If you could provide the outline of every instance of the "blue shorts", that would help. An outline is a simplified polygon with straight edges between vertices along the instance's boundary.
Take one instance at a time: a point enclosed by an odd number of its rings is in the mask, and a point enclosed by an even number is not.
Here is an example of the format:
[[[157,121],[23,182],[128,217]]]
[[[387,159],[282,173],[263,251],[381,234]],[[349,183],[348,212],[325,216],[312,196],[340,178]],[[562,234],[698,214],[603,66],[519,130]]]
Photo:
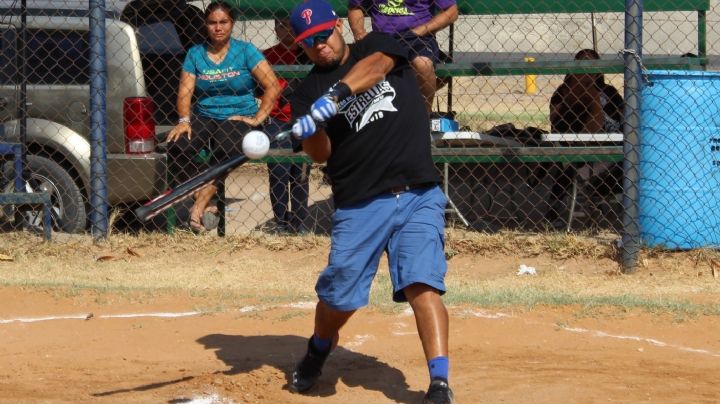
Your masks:
[[[421,283],[431,286],[444,295],[445,289],[444,279],[447,269],[447,265],[444,253],[444,215],[447,199],[438,185],[425,188],[412,189],[399,194],[385,193],[349,207],[337,209],[333,215],[333,226],[328,264],[316,283],[316,291],[320,300],[339,311],[350,311],[368,305],[371,284],[375,276],[383,252],[387,252],[391,279],[393,287],[393,300],[397,302],[407,301],[402,289],[414,283]]]
[[[408,52],[408,60],[411,61],[420,56],[426,57],[432,61],[434,65],[440,63],[440,53],[439,46],[435,37],[431,35],[419,36],[409,30],[393,35]]]

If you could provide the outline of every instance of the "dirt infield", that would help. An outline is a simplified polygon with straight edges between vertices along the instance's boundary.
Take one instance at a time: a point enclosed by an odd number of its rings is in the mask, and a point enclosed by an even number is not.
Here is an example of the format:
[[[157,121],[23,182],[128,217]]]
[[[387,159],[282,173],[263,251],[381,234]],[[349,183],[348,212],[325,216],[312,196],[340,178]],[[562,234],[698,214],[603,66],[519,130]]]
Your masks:
[[[325,260],[326,244],[290,251],[223,241],[211,252],[204,238],[194,239],[204,253],[176,240],[165,240],[165,244],[144,240],[99,247],[62,247],[33,256],[20,254],[0,263],[0,294],[0,401],[9,402],[315,403],[420,402],[428,383],[413,317],[404,306],[372,305],[353,318],[342,334],[340,345],[329,360],[319,386],[307,397],[288,392],[287,377],[303,351],[312,326],[312,283]],[[716,314],[687,314],[670,309],[656,313],[638,308],[482,303],[483,289],[522,290],[535,281],[560,284],[574,295],[572,280],[598,296],[607,288],[620,296],[635,293],[642,296],[717,304],[718,281],[700,267],[664,272],[653,269],[653,257],[632,277],[617,275],[612,260],[583,258],[559,260],[545,254],[523,257],[520,250],[516,256],[459,254],[450,260],[448,299],[451,317],[451,382],[459,403],[656,402],[717,402],[720,395],[717,379],[720,362],[720,317]],[[519,262],[537,267],[539,275],[533,278],[515,275]],[[477,304],[459,296],[477,290]],[[175,281],[185,284],[184,288],[162,284]],[[0,252],[8,256],[7,247],[0,243]],[[165,272],[182,265],[183,271]],[[384,294],[373,300],[389,301]],[[375,289],[384,290],[382,278]]]

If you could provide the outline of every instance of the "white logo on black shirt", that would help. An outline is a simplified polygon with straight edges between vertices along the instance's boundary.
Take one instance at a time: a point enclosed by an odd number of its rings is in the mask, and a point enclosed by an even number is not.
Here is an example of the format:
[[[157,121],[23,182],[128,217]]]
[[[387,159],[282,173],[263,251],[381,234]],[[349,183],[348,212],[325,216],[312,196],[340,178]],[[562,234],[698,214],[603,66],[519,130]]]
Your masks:
[[[397,111],[392,102],[397,94],[395,90],[388,81],[382,81],[370,89],[362,93],[346,99],[338,106],[342,112],[350,125],[356,132],[360,130],[369,123],[384,117],[384,111],[393,112]]]

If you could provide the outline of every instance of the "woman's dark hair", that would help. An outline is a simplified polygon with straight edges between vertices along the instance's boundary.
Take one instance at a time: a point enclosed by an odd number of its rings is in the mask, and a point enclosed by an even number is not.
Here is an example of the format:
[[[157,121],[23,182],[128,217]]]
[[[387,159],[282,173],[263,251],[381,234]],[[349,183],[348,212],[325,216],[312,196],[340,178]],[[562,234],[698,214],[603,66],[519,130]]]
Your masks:
[[[600,58],[598,52],[593,49],[583,49],[575,53],[574,60],[599,60]],[[596,76],[595,82],[597,86],[601,88],[605,85],[604,75],[601,73],[594,73]],[[570,74],[567,74],[564,79],[564,82],[567,83],[571,76]]]
[[[224,1],[213,1],[206,7],[204,16],[205,16],[206,21],[210,14],[217,10],[221,10],[225,12],[230,17],[233,22],[235,21],[235,14],[233,8]]]
[[[591,49],[583,49],[576,53],[576,54],[574,58],[576,60],[596,60],[601,59],[599,55],[595,50]]]

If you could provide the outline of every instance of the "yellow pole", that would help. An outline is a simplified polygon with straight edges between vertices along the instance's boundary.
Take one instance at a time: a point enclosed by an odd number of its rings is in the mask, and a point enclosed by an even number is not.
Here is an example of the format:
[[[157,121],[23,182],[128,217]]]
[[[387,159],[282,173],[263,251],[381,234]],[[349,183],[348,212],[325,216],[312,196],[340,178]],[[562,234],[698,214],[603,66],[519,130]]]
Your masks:
[[[536,75],[527,74],[525,77],[525,93],[529,95],[533,95],[537,93]],[[535,57],[525,57],[524,60],[527,63],[531,63],[535,62]]]

